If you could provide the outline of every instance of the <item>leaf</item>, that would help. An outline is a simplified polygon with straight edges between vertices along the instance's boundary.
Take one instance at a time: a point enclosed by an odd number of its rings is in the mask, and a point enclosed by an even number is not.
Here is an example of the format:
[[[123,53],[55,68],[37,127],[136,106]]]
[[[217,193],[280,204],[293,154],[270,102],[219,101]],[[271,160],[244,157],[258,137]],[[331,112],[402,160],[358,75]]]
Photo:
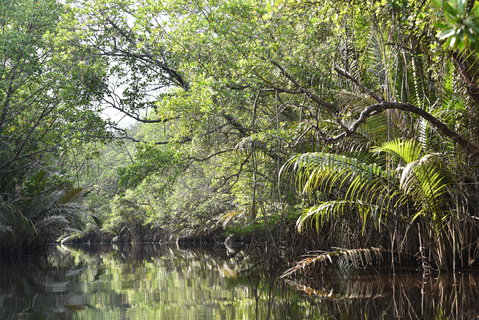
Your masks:
[[[438,8],[442,8],[444,0],[431,0],[432,4],[436,7]]]
[[[447,30],[446,30],[441,33],[438,37],[440,40],[443,40],[452,36],[456,33],[456,30],[452,28]]]
[[[444,1],[442,6],[445,12],[446,13],[447,13],[452,17],[457,17],[459,14],[459,12],[446,1]],[[458,0],[460,1],[462,0]]]

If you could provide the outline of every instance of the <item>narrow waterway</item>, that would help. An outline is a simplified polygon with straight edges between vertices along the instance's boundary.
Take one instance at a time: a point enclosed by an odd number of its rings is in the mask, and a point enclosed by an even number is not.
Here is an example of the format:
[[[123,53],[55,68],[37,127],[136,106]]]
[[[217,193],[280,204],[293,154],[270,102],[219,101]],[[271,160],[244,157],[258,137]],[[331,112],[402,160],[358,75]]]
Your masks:
[[[242,251],[232,252],[222,247],[211,249],[182,249],[170,246],[148,245],[124,246],[52,247],[49,257],[39,261],[5,265],[0,265],[0,319],[352,319],[479,319],[479,275],[474,273],[464,273],[451,276],[433,276],[423,277],[419,274],[387,275],[355,275],[335,274],[305,280],[285,281],[278,279],[278,274],[283,270],[268,271],[262,258],[256,258]]]

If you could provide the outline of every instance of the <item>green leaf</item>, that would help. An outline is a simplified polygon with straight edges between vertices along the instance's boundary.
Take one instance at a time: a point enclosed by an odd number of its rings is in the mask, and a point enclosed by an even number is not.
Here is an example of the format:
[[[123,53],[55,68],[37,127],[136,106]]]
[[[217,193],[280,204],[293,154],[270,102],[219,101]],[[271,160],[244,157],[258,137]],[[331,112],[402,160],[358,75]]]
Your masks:
[[[441,33],[438,37],[440,40],[443,40],[452,36],[456,33],[456,30],[451,28],[451,29],[446,30]]]
[[[438,8],[442,8],[443,6],[443,4],[444,0],[431,0],[432,4],[436,7]]]
[[[449,14],[451,17],[452,18],[458,17],[459,15],[458,11],[453,7],[448,3],[450,2],[444,2],[443,4],[443,8],[445,11],[445,13]],[[460,1],[462,0],[458,0]]]

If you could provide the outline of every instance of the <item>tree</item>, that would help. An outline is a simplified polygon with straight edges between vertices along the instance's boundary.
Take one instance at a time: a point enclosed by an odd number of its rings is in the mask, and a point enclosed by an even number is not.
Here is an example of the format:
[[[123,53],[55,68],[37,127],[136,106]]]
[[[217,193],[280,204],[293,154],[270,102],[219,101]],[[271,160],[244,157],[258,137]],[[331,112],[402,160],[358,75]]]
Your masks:
[[[12,190],[16,175],[41,162],[47,154],[76,141],[84,140],[103,132],[104,124],[98,114],[98,109],[92,108],[90,101],[102,93],[101,82],[102,75],[101,62],[74,59],[72,51],[54,47],[51,39],[55,37],[55,27],[64,8],[55,1],[34,2],[30,1],[3,1],[1,7],[0,62],[0,135],[2,143],[2,150],[0,156],[0,176],[3,181],[0,192]]]
[[[68,194],[80,191],[72,189],[71,181],[61,175],[55,164],[59,155],[77,144],[92,140],[99,136],[105,137],[105,124],[92,101],[102,96],[103,62],[99,59],[93,60],[78,56],[72,48],[55,46],[53,41],[57,36],[57,25],[66,8],[55,0],[37,1],[24,0],[18,1],[7,0],[0,3],[0,196],[2,238],[1,251],[6,252],[41,246],[77,224],[80,207],[66,206]],[[36,181],[37,192],[31,192],[30,181]]]
[[[252,221],[302,203],[287,187],[278,186],[277,177],[283,163],[295,153],[320,152],[345,163],[353,160],[352,153],[366,153],[374,146],[384,146],[392,141],[418,140],[422,156],[444,154],[454,168],[451,188],[462,191],[452,195],[462,204],[454,207],[461,218],[475,216],[474,207],[463,203],[478,201],[476,186],[466,180],[477,181],[477,157],[479,153],[478,114],[477,52],[475,47],[477,6],[473,1],[434,1],[435,5],[422,1],[369,1],[355,2],[331,0],[321,2],[287,1],[167,1],[127,0],[85,1],[72,1],[71,11],[63,18],[61,42],[73,44],[78,53],[108,62],[101,102],[153,127],[151,137],[120,137],[151,145],[138,152],[138,162],[123,171],[126,177],[141,177],[135,187],[152,177],[161,180],[163,155],[174,149],[178,158],[205,177],[211,189],[232,197],[236,212],[248,213]],[[412,204],[404,215],[410,217],[421,211],[433,216],[434,195],[424,203],[412,198],[412,194],[402,190],[403,200]],[[375,166],[370,162],[362,169],[380,170],[401,190],[390,166],[397,164],[389,153]],[[414,186],[427,187],[419,169],[415,170]],[[350,201],[357,205],[360,199],[345,197],[345,199],[326,198],[320,201]],[[445,215],[444,224],[451,226],[461,220]],[[436,231],[436,219],[430,219],[425,225]],[[413,158],[402,164],[408,166],[420,159]],[[475,234],[477,227],[472,222],[470,231]],[[370,181],[360,181],[366,184],[377,181],[372,176]],[[455,245],[441,250],[457,250]],[[467,201],[463,195],[473,195]]]

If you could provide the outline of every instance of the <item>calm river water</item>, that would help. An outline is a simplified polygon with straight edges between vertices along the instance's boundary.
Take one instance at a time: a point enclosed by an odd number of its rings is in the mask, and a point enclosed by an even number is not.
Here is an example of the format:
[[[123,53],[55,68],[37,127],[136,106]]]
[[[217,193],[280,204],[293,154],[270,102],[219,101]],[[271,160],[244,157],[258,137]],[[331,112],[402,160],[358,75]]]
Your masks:
[[[32,263],[0,266],[0,319],[209,319],[430,319],[479,319],[479,276],[473,273],[457,274],[453,276],[436,276],[422,277],[416,274],[390,276],[382,275],[327,275],[305,283],[279,280],[278,273],[267,272],[261,259],[251,257],[243,252],[228,252],[225,248],[207,249],[181,249],[169,246],[139,245],[135,246],[98,246],[70,248],[59,246],[52,248],[50,256],[46,259]]]

